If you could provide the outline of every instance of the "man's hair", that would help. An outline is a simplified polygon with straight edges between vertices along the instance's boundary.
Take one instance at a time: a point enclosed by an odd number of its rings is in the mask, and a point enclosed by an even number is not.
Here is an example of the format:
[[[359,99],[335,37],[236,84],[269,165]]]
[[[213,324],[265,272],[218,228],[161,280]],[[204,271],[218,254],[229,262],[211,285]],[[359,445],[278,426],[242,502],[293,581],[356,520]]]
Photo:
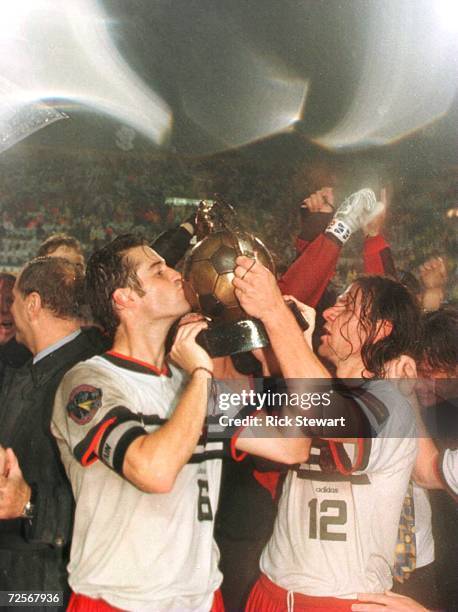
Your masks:
[[[84,293],[84,276],[81,266],[76,265],[61,257],[48,257],[37,257],[26,264],[16,282],[17,289],[23,297],[35,292],[40,295],[42,305],[53,313],[54,317],[65,319],[79,318],[80,308],[83,303]]]
[[[455,376],[456,368],[458,364],[458,308],[451,306],[444,306],[436,311],[423,314],[423,323],[421,349],[422,354],[421,359],[422,363],[429,369],[445,372],[451,376]]]
[[[16,277],[12,274],[4,272],[0,273],[0,281],[2,281],[8,286],[13,287],[16,280]]]
[[[419,355],[421,320],[421,314],[420,307],[416,298],[404,285],[388,277],[371,275],[359,276],[355,281],[357,288],[354,299],[356,304],[357,295],[361,296],[359,324],[359,333],[363,332],[366,337],[361,348],[361,355],[365,368],[377,377],[383,378],[385,374],[385,365],[391,360],[405,354],[417,360]],[[392,329],[386,336],[380,339],[376,339],[380,325],[384,321],[391,323]]]
[[[51,235],[43,241],[39,247],[37,254],[38,257],[49,255],[55,251],[60,247],[65,247],[73,249],[81,255],[83,255],[81,244],[77,239],[65,233],[56,233]]]
[[[132,234],[125,234],[119,236],[111,242],[92,254],[87,262],[86,275],[86,298],[91,308],[92,315],[108,334],[113,338],[120,321],[112,300],[112,296],[116,289],[126,287],[133,288],[140,296],[144,294],[133,263],[126,254],[130,249],[140,246],[149,246],[148,241],[143,236]]]

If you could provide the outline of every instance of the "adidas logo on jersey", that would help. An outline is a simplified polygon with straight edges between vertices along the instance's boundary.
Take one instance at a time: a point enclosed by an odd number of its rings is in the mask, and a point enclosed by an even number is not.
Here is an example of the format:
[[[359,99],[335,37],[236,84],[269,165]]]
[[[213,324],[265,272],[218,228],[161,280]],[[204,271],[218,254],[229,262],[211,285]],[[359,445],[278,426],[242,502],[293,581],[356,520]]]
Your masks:
[[[338,489],[334,487],[326,486],[322,487],[315,488],[316,492],[329,493],[338,493]]]

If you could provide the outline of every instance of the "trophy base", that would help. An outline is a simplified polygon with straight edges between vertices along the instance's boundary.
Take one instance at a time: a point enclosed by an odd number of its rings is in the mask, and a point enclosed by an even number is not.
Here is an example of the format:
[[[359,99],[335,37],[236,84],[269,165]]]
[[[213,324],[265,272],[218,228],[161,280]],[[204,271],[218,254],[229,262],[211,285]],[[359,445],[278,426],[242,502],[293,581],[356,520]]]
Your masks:
[[[221,357],[249,351],[258,348],[263,348],[269,345],[269,340],[266,331],[262,322],[256,319],[244,319],[232,323],[218,324],[200,332],[197,336],[196,340],[208,353],[212,357]]]

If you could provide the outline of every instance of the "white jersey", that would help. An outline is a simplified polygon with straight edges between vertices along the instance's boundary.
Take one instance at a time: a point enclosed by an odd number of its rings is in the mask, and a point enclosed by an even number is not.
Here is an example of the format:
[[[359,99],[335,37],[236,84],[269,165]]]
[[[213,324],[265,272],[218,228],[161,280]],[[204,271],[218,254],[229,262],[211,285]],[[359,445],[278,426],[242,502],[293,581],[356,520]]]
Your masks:
[[[113,606],[127,610],[209,610],[222,578],[218,569],[219,553],[213,538],[213,526],[220,486],[222,443],[201,440],[189,462],[179,473],[172,491],[162,494],[150,494],[142,492],[115,471],[129,443],[137,436],[154,430],[167,421],[175,409],[186,382],[185,373],[171,365],[169,372],[159,372],[150,366],[109,353],[78,364],[66,374],[57,392],[51,429],[57,439],[63,462],[72,485],[76,503],[76,511],[69,569],[69,582],[73,591],[94,598],[101,598]],[[92,452],[98,445],[103,462]]]
[[[443,454],[439,465],[439,469],[442,475],[444,483],[449,491],[454,497],[458,497],[458,450],[447,449]]]
[[[434,540],[432,530],[432,513],[429,498],[429,492],[425,489],[413,483],[413,499],[415,522],[415,539],[416,561],[415,567],[418,569],[434,562],[435,554]]]
[[[388,381],[373,381],[363,386],[372,394],[370,403],[366,397],[355,397],[378,434],[376,438],[364,440],[365,452],[359,470],[346,475],[337,471],[331,457],[329,441],[319,441],[312,448],[309,461],[288,474],[284,487],[273,534],[261,557],[261,570],[273,582],[286,590],[313,596],[356,598],[358,592],[381,592],[392,587],[392,569],[400,515],[416,453],[415,420],[411,406]],[[332,444],[344,461],[346,454],[354,465],[355,444]]]

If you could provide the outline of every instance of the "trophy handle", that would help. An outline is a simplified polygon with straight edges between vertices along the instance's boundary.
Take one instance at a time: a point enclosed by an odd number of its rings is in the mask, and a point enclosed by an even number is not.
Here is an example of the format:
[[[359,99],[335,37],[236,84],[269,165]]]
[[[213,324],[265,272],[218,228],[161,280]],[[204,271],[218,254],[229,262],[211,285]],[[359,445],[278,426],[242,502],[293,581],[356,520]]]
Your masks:
[[[270,345],[268,335],[264,326],[260,320],[253,318],[248,318],[229,323],[222,323],[211,326],[207,329],[203,330],[197,335],[196,340],[209,354],[212,357],[218,357],[248,352],[258,348],[264,348]],[[290,300],[286,302],[303,332],[308,329],[309,325],[294,301]]]
[[[197,335],[196,340],[209,354],[212,357],[218,357],[248,352],[257,348],[263,348],[269,345],[269,340],[266,331],[262,322],[256,319],[243,319],[230,323],[224,323],[215,325],[203,330]]]
[[[298,307],[296,303],[292,300],[287,300],[286,303],[292,312],[294,316],[302,331],[306,331],[309,327],[309,324],[304,317]]]

